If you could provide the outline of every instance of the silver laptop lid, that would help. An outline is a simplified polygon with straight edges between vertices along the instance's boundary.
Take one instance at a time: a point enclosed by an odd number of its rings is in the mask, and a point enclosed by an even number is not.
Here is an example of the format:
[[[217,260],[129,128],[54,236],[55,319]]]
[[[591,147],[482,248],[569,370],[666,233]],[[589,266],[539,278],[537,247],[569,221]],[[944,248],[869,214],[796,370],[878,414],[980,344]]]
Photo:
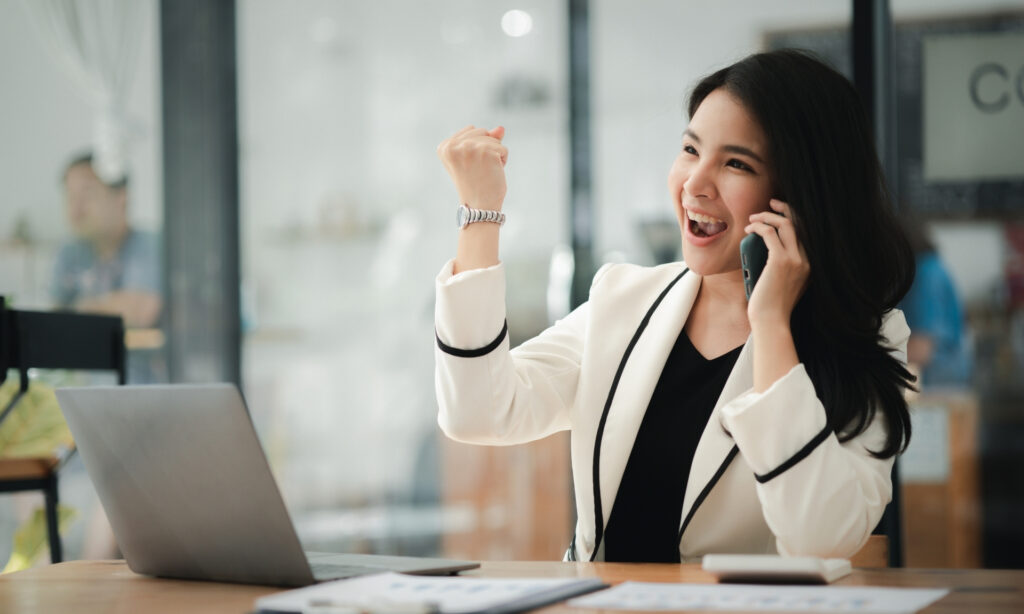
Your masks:
[[[314,579],[239,392],[232,384],[209,385],[124,386],[57,389],[57,398],[129,567],[137,573],[168,577],[280,585],[307,585]]]

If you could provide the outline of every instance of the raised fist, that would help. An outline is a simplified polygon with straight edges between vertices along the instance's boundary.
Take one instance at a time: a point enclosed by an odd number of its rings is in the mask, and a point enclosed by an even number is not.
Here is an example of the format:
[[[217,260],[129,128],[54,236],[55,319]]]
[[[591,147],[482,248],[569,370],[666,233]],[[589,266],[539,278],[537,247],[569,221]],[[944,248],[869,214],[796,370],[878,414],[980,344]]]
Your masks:
[[[508,155],[508,150],[501,142],[504,135],[504,128],[499,126],[490,131],[470,125],[457,132],[438,146],[437,153],[446,168],[454,183],[461,202],[473,208],[481,209],[500,210],[506,193],[506,182],[504,169]]]

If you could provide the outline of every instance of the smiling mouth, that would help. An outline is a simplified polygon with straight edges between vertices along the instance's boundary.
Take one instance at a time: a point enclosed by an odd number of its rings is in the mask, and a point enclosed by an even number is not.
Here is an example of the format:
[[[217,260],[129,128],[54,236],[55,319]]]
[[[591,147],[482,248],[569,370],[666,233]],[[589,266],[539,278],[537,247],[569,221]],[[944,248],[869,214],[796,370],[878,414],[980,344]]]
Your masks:
[[[690,230],[696,237],[710,237],[719,234],[725,230],[728,226],[724,221],[713,217],[697,213],[686,209],[686,213],[688,220]]]

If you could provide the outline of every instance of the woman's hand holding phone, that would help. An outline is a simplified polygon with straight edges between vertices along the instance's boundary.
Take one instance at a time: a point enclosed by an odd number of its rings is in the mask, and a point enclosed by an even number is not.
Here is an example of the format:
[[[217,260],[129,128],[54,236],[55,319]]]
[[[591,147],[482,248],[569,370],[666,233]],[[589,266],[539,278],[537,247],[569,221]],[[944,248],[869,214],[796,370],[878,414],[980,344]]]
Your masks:
[[[767,260],[755,286],[749,296],[748,315],[752,329],[760,325],[788,327],[793,309],[806,287],[810,271],[810,265],[803,247],[798,240],[788,204],[773,198],[769,203],[772,210],[751,215],[746,231],[760,236],[768,250]]]

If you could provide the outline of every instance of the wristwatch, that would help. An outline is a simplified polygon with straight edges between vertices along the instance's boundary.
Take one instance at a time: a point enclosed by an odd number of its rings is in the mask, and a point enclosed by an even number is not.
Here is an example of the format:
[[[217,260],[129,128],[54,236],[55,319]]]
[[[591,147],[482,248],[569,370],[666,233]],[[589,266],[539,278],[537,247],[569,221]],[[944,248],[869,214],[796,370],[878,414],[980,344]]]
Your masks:
[[[457,225],[458,228],[464,228],[470,224],[478,222],[487,222],[496,223],[500,226],[504,224],[506,220],[506,216],[503,212],[492,210],[473,209],[462,203],[457,209],[456,215]]]

